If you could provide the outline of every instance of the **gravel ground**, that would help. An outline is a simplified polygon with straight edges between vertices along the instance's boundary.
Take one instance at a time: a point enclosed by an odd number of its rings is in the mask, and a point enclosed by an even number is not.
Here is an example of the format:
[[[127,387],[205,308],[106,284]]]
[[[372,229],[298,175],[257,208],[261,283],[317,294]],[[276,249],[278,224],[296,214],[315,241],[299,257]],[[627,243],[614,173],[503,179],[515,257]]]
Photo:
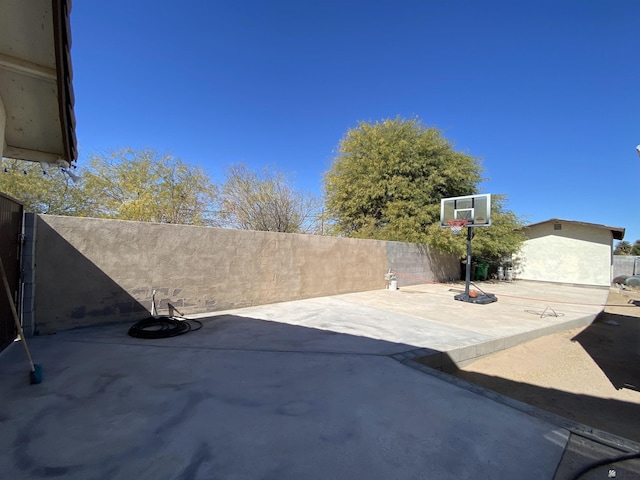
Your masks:
[[[635,441],[640,443],[640,290],[620,290],[612,288],[604,311],[591,326],[549,335],[481,359],[453,374],[458,377],[513,398],[598,429]]]

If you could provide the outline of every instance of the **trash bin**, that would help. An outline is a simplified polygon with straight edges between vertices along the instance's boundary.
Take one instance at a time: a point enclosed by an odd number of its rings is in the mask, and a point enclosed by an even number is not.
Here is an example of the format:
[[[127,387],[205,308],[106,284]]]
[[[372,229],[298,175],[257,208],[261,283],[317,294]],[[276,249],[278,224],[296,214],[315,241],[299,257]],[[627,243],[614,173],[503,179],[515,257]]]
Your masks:
[[[476,265],[475,271],[474,280],[486,280],[488,276],[488,270],[489,264],[486,262],[478,262]]]
[[[511,268],[507,268],[506,274],[506,278],[505,279],[510,282],[513,281],[513,268],[509,267]]]

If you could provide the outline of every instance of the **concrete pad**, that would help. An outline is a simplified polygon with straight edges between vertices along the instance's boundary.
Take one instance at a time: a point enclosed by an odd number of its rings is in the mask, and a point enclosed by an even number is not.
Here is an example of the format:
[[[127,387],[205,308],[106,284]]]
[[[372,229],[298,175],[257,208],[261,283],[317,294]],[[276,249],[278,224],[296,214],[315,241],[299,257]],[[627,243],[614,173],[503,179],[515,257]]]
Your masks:
[[[415,356],[424,356],[420,349],[428,349],[431,354],[443,357],[430,364],[462,366],[478,358],[551,333],[590,324],[602,309],[608,295],[607,289],[529,282],[478,283],[481,288],[498,296],[498,302],[485,305],[471,304],[454,300],[452,296],[464,289],[464,284],[428,284],[402,288],[396,291],[381,290],[302,300],[226,311],[225,314],[246,315],[259,319],[366,337],[396,343],[402,349],[404,345],[416,351]],[[200,316],[206,320],[210,314]]]
[[[427,285],[298,301],[202,315],[203,329],[183,336],[157,340],[140,340],[127,336],[128,325],[106,325],[32,338],[29,342],[35,361],[44,367],[43,384],[28,385],[28,366],[17,343],[0,355],[1,450],[0,469],[7,478],[58,477],[68,479],[104,478],[183,479],[417,478],[495,478],[552,479],[568,439],[570,430],[407,366],[413,358],[424,358],[441,367],[505,347],[512,341],[575,322],[590,322],[601,309],[608,291],[564,286],[516,284],[490,285],[500,301],[487,305],[466,304],[452,299],[460,285]],[[548,303],[563,317],[546,317],[526,311],[542,311]]]
[[[213,344],[221,329],[209,328],[179,338],[202,343],[196,347],[132,339],[134,343],[113,341],[109,329],[102,329],[103,337],[87,328],[84,340],[76,331],[31,340],[33,355],[44,368],[44,383],[34,386],[28,385],[28,369],[17,344],[0,357],[2,425],[0,469],[6,478],[125,479],[251,479],[255,478],[292,479],[361,478],[373,479],[552,478],[568,439],[568,431],[407,367],[383,355],[306,352],[299,346],[320,332],[287,326],[280,330],[293,344],[301,333],[298,352],[268,351],[269,338],[255,344],[256,350],[207,348],[207,337]],[[368,339],[356,337],[348,341],[351,349],[362,341],[368,349]]]

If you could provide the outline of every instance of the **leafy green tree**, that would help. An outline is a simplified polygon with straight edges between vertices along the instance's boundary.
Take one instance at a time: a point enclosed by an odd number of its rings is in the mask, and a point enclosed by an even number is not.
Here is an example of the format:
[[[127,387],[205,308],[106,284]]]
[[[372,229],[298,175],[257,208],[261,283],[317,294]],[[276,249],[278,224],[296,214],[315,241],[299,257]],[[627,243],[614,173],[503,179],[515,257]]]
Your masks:
[[[512,211],[506,208],[506,195],[492,195],[492,225],[489,227],[475,228],[472,249],[473,255],[494,262],[499,262],[506,258],[516,254],[520,251],[522,245],[526,238],[523,219]]]
[[[374,123],[360,122],[358,126],[348,131],[340,142],[338,153],[324,179],[327,210],[334,219],[334,234],[352,237],[369,238],[425,243],[428,237],[427,228],[440,220],[440,198],[471,194],[476,192],[476,185],[481,179],[481,167],[478,160],[470,156],[456,151],[437,129],[425,127],[418,119],[408,120],[397,118]]]
[[[632,250],[633,246],[627,241],[622,240],[618,242],[614,250],[614,254],[617,255],[632,255]],[[635,243],[638,244],[638,241]]]
[[[23,204],[27,212],[47,214],[80,216],[86,214],[86,198],[81,181],[76,184],[59,168],[55,166],[42,165],[39,163],[5,158],[1,160],[0,181],[0,191],[14,198]]]
[[[319,202],[312,195],[294,190],[291,186],[285,175],[272,169],[266,168],[259,172],[251,171],[244,163],[228,167],[226,175],[226,180],[221,188],[220,203],[222,210],[222,217],[224,226],[241,229],[291,233],[317,233],[321,216],[317,215]]]
[[[635,256],[640,256],[640,240],[636,240],[634,243],[630,253]]]
[[[215,208],[216,188],[202,169],[190,165],[177,158],[167,155],[162,156],[150,149],[137,150],[126,148],[110,152],[105,155],[92,155],[83,173],[85,193],[90,200],[87,209],[88,214],[95,217],[166,223],[201,225],[216,225]]]
[[[338,153],[324,179],[327,211],[333,220],[333,234],[354,237],[402,241],[427,244],[439,250],[464,256],[466,249],[466,236],[452,236],[449,231],[439,227],[441,199],[478,193],[482,169],[478,159],[456,151],[437,129],[424,126],[417,118],[408,120],[396,117],[373,123],[361,122],[354,128],[348,131],[339,144]],[[487,258],[497,258],[518,251],[523,239],[521,220],[513,212],[506,210],[504,197],[494,196],[492,212],[492,227],[475,228],[474,255],[482,255]]]

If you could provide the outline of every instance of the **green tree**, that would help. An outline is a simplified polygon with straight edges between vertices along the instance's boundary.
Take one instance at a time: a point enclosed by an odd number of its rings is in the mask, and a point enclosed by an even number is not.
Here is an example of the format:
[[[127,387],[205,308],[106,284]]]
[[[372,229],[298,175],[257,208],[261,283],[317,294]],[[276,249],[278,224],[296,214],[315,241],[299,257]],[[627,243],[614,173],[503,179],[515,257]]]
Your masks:
[[[318,207],[319,203],[312,195],[294,190],[291,186],[285,175],[272,169],[266,168],[259,172],[251,171],[244,163],[228,167],[226,174],[226,180],[221,188],[220,203],[222,210],[222,218],[225,226],[232,228],[289,233],[315,233],[318,229]]]
[[[177,158],[167,155],[162,156],[150,149],[137,150],[126,148],[110,152],[105,155],[92,155],[84,172],[84,191],[90,200],[87,211],[90,216],[152,222],[200,225],[216,225],[215,208],[216,188],[202,169],[190,165]]]
[[[334,234],[352,237],[370,238],[424,243],[427,239],[427,228],[439,220],[441,198],[471,194],[476,193],[476,185],[481,179],[481,167],[478,160],[468,155],[455,151],[437,129],[425,127],[418,119],[408,120],[397,118],[374,123],[360,122],[358,126],[348,131],[340,142],[338,153],[324,179],[327,210],[334,220]]]
[[[492,196],[492,223],[490,227],[475,228],[472,249],[473,255],[494,262],[499,262],[518,253],[526,237],[523,229],[524,225],[523,219],[512,211],[506,208],[506,196],[497,194]]]
[[[441,251],[463,255],[466,251],[465,236],[452,236],[449,231],[439,227],[441,198],[477,194],[482,170],[479,160],[469,155],[456,151],[437,129],[425,127],[418,119],[395,118],[372,123],[361,122],[354,128],[348,131],[339,144],[338,153],[324,179],[327,211],[332,219],[332,233],[343,236],[412,242],[427,244]],[[519,250],[523,238],[521,221],[513,212],[506,210],[504,197],[494,196],[492,212],[492,227],[475,229],[474,254],[493,259]]]
[[[623,240],[618,242],[614,250],[614,255],[625,255],[640,256],[640,240],[636,240],[633,245],[627,241]]]
[[[614,254],[617,255],[632,255],[631,250],[632,252],[632,245],[627,241],[622,240],[618,242],[614,250]]]
[[[481,179],[481,166],[477,159],[456,151],[437,129],[425,127],[418,119],[408,120],[398,118],[374,123],[360,122],[358,126],[348,131],[339,144],[338,153],[324,179],[327,211],[334,220],[333,233],[342,236],[425,243],[428,237],[427,228],[440,220],[440,198],[476,193],[476,185]]]
[[[34,162],[4,158],[1,162],[0,179],[0,191],[14,198],[23,204],[27,212],[58,215],[86,215],[86,197],[84,193],[82,182],[74,183],[69,176],[58,167]]]

